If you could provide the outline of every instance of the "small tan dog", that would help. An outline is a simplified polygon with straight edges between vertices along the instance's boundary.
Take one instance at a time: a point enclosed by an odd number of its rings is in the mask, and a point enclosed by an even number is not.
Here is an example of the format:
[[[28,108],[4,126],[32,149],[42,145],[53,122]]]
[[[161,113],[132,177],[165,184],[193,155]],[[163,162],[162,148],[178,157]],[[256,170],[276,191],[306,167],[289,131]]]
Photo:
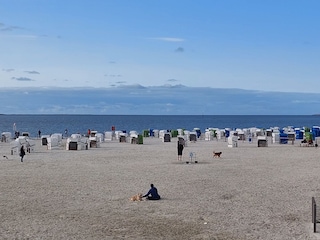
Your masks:
[[[130,201],[142,201],[142,195],[143,194],[139,193],[135,195],[130,198]]]
[[[223,152],[217,152],[213,151],[213,157],[216,158],[220,158],[222,153]]]

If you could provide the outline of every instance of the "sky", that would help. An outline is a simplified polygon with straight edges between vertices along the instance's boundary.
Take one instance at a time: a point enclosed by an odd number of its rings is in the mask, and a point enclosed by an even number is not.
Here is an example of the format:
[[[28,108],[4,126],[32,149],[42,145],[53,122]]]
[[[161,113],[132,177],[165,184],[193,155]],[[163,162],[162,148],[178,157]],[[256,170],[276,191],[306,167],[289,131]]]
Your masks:
[[[286,92],[320,93],[319,75],[320,71],[320,0],[196,0],[66,0],[0,0],[0,88],[60,87],[69,88],[79,87],[83,88],[113,88],[121,86],[156,86],[179,85],[190,87],[218,88]]]
[[[168,86],[146,87],[140,86],[120,86],[112,88],[52,88],[48,89],[42,88],[17,88],[12,91],[0,88],[0,113],[7,114],[75,114],[116,115],[305,115],[320,114],[320,94],[316,93],[267,92],[263,91],[234,89],[220,89],[204,87]]]

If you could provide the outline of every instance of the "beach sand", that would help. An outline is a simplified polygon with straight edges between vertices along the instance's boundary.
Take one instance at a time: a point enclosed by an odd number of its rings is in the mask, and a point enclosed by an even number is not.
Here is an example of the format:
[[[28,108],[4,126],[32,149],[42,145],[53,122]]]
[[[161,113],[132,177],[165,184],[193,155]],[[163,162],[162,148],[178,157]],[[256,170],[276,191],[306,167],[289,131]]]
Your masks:
[[[256,141],[251,143],[239,141],[238,148],[229,148],[224,140],[188,142],[183,152],[183,162],[177,162],[177,139],[173,138],[171,142],[163,142],[157,138],[144,138],[144,144],[139,145],[114,141],[102,143],[100,148],[79,151],[49,150],[36,139],[36,150],[26,155],[22,164],[18,155],[10,155],[10,143],[0,143],[0,218],[0,239],[199,239],[224,240],[261,239],[319,239],[320,233],[313,233],[311,213],[311,198],[320,196],[320,149],[315,147],[300,147],[298,143],[292,144],[271,144],[267,147],[257,147]],[[140,192],[144,194],[149,190],[150,182],[156,186],[162,199],[158,201],[130,202],[129,197]],[[190,152],[195,153],[197,163],[186,164]],[[213,158],[212,151],[222,151],[222,158]]]

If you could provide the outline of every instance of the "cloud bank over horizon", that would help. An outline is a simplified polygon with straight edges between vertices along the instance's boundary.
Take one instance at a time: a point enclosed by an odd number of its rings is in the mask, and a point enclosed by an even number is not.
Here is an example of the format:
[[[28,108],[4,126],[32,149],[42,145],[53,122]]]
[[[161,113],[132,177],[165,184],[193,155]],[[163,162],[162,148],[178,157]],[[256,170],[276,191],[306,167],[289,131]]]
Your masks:
[[[188,87],[181,85],[170,85],[147,87],[138,84],[136,85],[122,85],[117,87],[107,88],[6,88],[0,88],[0,99],[2,103],[0,109],[0,114],[86,114],[109,115],[224,115],[305,115],[318,114],[320,107],[320,94],[260,91],[237,89],[210,88],[200,87]]]

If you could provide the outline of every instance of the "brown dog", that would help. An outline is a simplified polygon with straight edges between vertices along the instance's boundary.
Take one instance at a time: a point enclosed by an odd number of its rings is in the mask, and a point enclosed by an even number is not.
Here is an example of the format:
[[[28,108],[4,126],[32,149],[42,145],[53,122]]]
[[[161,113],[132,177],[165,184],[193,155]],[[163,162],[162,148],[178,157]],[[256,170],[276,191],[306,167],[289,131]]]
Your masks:
[[[142,201],[142,195],[143,194],[139,193],[135,195],[130,198],[130,201]]]
[[[217,152],[213,151],[213,157],[216,158],[220,158],[222,153],[223,152]]]

